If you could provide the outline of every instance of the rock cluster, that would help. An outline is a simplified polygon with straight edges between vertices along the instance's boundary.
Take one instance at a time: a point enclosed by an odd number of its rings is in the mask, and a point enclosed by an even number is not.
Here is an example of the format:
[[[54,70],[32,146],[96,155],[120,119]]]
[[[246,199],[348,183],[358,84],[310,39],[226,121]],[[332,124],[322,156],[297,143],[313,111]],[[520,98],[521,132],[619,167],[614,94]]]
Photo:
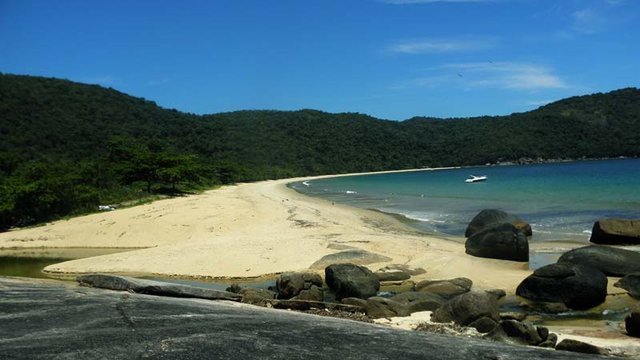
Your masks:
[[[417,269],[386,268],[373,272],[363,266],[352,264],[331,264],[325,270],[325,279],[313,272],[285,273],[279,276],[274,287],[269,289],[244,288],[237,285],[230,286],[227,291],[199,292],[199,288],[109,275],[91,275],[79,277],[78,281],[84,285],[151,294],[186,297],[191,296],[238,301],[251,304],[282,309],[339,314],[343,318],[357,319],[388,318],[408,315],[420,311],[432,311],[432,324],[440,322],[447,326],[473,328],[489,339],[502,342],[552,348],[557,341],[557,336],[543,327],[537,327],[521,321],[517,316],[501,316],[499,312],[499,302],[506,294],[501,290],[480,291],[472,289],[473,282],[465,277],[445,280],[426,280],[415,283],[410,280],[411,272],[424,273]],[[389,288],[389,284],[400,282],[413,284],[406,291],[395,293],[378,291]],[[637,331],[637,315],[632,315],[627,328],[630,335]],[[391,280],[380,282],[380,277]]]
[[[320,289],[323,285],[323,281],[320,275],[310,272],[304,272],[302,273],[287,273],[280,275],[276,282],[277,296],[280,299],[296,299],[322,301],[323,299],[322,294]]]

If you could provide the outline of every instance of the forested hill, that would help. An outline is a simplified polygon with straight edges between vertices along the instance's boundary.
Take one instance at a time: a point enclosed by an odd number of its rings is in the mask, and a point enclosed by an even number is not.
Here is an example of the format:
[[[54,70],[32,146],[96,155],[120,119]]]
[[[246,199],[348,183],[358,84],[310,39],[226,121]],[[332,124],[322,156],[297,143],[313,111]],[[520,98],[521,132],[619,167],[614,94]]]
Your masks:
[[[242,111],[201,116],[160,108],[153,102],[129,96],[115,90],[56,79],[0,74],[0,229],[33,223],[94,210],[98,204],[116,203],[158,192],[171,192],[216,184],[306,175],[457,165],[472,165],[531,158],[553,159],[566,158],[630,156],[640,156],[640,90],[632,88],[607,93],[570,98],[531,111],[508,116],[459,119],[414,118],[403,122],[387,121],[356,113],[332,114],[313,110],[287,111]]]

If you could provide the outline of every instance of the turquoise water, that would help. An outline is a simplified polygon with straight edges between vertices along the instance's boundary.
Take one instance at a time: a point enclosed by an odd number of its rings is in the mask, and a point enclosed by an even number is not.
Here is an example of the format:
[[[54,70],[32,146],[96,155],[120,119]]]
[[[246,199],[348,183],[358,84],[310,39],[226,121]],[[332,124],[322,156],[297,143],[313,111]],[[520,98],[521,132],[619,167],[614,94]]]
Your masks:
[[[415,225],[425,231],[461,236],[470,220],[482,209],[492,208],[500,209],[519,216],[531,224],[534,232],[533,240],[571,240],[588,241],[593,222],[603,217],[630,218],[640,218],[640,159],[617,159],[514,166],[496,166],[354,176],[332,178],[293,183],[291,187],[303,193],[354,206],[398,214],[417,221]],[[470,184],[463,182],[471,174],[488,176],[488,181]]]

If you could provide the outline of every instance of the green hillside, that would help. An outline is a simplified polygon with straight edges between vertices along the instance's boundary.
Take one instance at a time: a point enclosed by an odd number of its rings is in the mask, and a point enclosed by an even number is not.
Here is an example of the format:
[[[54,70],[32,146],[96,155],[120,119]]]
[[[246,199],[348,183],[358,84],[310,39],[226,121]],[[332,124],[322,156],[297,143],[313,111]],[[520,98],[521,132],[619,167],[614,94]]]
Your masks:
[[[159,193],[175,193],[219,184],[294,176],[456,165],[472,165],[524,159],[590,158],[640,155],[640,91],[634,88],[566,99],[529,112],[507,116],[460,119],[415,118],[401,122],[387,121],[356,113],[332,114],[313,110],[285,111],[242,111],[201,116],[158,107],[154,102],[129,96],[113,89],[56,79],[0,74],[0,230],[96,210],[98,204],[117,203]]]

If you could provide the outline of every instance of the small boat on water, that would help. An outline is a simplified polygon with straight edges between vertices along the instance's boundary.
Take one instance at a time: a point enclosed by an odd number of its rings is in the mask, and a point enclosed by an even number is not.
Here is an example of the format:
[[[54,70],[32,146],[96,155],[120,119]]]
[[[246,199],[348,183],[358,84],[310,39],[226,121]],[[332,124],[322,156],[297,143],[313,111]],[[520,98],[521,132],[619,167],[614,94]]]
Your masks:
[[[488,177],[485,175],[480,176],[470,175],[470,177],[464,181],[467,183],[472,183],[486,181]]]

